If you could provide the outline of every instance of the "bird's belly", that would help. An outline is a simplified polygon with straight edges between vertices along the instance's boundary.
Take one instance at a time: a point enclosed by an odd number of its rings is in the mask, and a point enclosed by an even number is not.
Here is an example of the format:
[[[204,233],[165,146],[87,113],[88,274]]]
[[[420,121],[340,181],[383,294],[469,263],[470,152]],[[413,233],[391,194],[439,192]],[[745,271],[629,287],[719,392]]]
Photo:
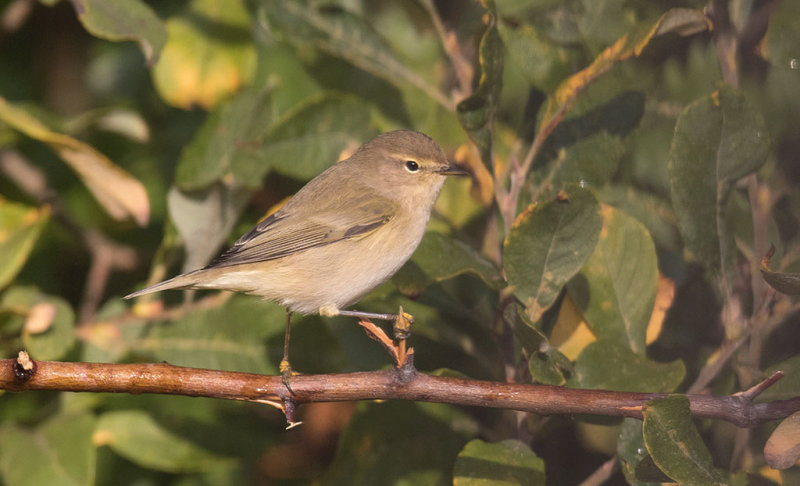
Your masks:
[[[418,245],[424,232],[424,226],[417,232],[402,232],[387,240],[382,230],[389,230],[389,234],[397,234],[389,227],[394,221],[377,231],[359,239],[341,240],[329,245],[314,248],[276,260],[272,260],[240,271],[231,266],[223,277],[228,287],[279,302],[292,311],[306,314],[319,312],[321,308],[343,309],[355,303],[376,287],[390,278],[409,258]]]

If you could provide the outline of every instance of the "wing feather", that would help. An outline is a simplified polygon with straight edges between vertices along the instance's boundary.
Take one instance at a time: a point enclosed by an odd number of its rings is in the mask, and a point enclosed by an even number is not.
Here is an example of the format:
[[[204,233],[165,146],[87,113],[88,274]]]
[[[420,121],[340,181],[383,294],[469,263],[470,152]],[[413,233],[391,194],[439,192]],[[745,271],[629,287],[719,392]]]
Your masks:
[[[288,256],[313,248],[330,244],[338,241],[360,237],[376,230],[390,221],[395,214],[396,204],[388,199],[372,197],[350,202],[348,206],[334,205],[326,209],[316,210],[312,213],[303,215],[290,209],[280,210],[260,223],[249,232],[241,237],[233,246],[218,257],[206,268],[223,267],[271,260]]]

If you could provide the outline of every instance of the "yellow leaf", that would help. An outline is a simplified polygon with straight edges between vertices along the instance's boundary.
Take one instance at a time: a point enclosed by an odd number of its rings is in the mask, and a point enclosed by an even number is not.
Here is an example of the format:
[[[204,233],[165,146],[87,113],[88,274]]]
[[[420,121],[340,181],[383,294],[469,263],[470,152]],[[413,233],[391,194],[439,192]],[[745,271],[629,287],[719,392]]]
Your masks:
[[[575,304],[570,295],[568,293],[563,300],[556,323],[551,333],[551,345],[558,347],[559,351],[572,361],[574,361],[587,345],[597,340],[587,324],[581,311]]]
[[[39,302],[32,307],[29,312],[24,324],[25,332],[32,334],[40,334],[48,330],[52,324],[56,314],[56,308],[54,304],[50,302]]]
[[[653,38],[672,32],[685,36],[711,29],[711,24],[701,10],[682,8],[675,8],[666,12],[651,26],[645,26],[623,36],[605,50],[587,67],[571,76],[561,83],[554,93],[549,97],[546,110],[539,127],[539,131],[551,131],[563,115],[566,109],[578,95],[584,89],[596,79],[610,69],[616,63],[640,54]]]
[[[468,167],[473,176],[473,183],[471,191],[472,196],[482,203],[486,208],[490,205],[494,197],[494,181],[491,174],[481,160],[477,147],[473,144],[463,144],[455,151],[454,158],[457,163]]]
[[[772,468],[767,465],[763,465],[758,471],[759,475],[764,478],[776,484],[782,486],[783,484],[781,472]]]
[[[49,145],[76,173],[108,214],[113,218],[119,220],[131,217],[141,226],[146,226],[150,212],[149,200],[143,185],[127,172],[114,164],[105,156],[87,144],[66,135],[54,132],[24,110],[8,103],[4,98],[0,97],[0,118],[10,126],[28,136]]]
[[[674,299],[675,287],[675,282],[659,273],[658,284],[658,288],[653,311],[647,327],[646,336],[646,344],[650,344],[654,342],[660,334],[665,317],[668,310],[671,306]]]
[[[187,11],[166,21],[168,40],[152,73],[156,89],[166,102],[178,108],[189,109],[195,106],[211,109],[251,80],[255,72],[256,54],[252,41],[247,13],[240,1],[194,0]]]
[[[800,412],[796,412],[785,419],[784,419],[772,433],[766,443],[764,449],[764,456],[767,462],[772,468],[780,470],[787,469],[797,464],[800,457]]]

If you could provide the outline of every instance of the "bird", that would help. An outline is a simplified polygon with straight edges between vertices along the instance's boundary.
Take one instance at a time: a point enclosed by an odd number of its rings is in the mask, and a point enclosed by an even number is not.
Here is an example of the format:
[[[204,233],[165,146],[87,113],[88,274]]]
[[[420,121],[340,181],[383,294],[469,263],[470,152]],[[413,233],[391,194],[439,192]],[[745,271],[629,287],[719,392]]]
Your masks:
[[[283,358],[280,368],[288,388],[287,378],[292,373],[289,361],[289,338],[292,313],[317,314],[329,317],[339,315],[394,320],[395,315],[364,312],[347,309],[389,278],[410,258],[422,239],[434,205],[447,177],[453,175],[468,175],[465,171],[448,161],[444,151],[433,139],[422,133],[409,130],[398,130],[382,133],[361,146],[349,157],[333,165],[307,183],[277,211],[264,219],[205,267],[182,274],[127,295],[125,299],[170,289],[212,289],[242,292],[280,303],[287,311]]]

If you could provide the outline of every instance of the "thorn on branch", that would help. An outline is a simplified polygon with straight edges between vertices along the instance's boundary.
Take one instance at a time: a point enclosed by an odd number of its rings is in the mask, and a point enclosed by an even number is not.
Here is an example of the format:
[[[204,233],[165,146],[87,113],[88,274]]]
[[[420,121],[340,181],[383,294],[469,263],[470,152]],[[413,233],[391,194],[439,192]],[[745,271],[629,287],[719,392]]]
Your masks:
[[[747,390],[734,394],[733,396],[739,397],[747,403],[751,402],[767,389],[784,377],[785,373],[782,371],[778,370],[769,377],[753,386]]]

